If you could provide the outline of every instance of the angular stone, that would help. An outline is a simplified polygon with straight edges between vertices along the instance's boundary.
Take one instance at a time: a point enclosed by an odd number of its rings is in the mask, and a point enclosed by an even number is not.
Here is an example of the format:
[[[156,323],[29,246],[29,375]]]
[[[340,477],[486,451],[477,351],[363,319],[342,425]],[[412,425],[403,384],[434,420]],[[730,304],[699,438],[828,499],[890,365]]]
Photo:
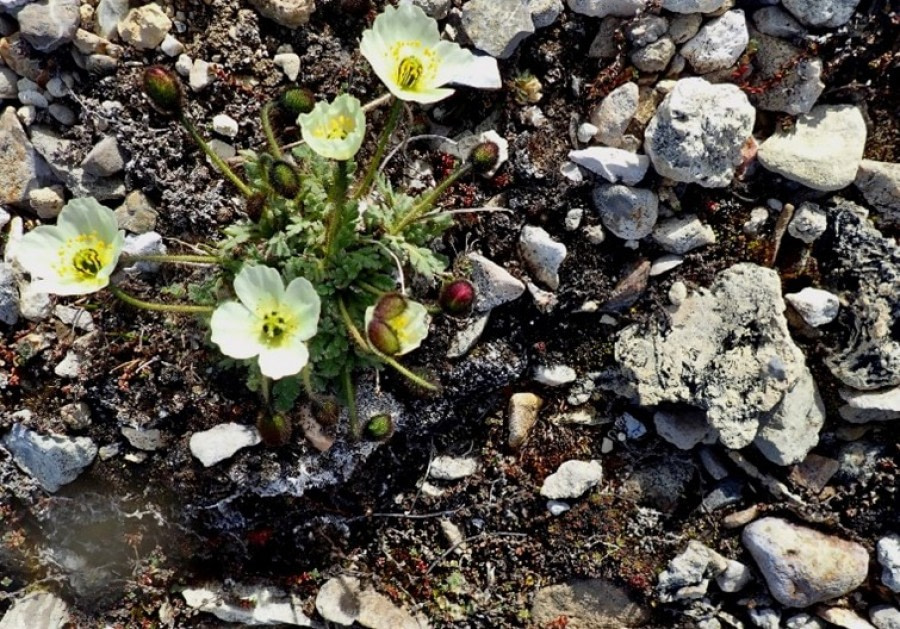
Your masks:
[[[60,435],[43,435],[35,432],[16,422],[3,439],[3,445],[10,451],[16,464],[38,482],[45,491],[52,493],[58,491],[62,486],[75,480],[87,466],[92,463],[97,453],[97,447],[92,440],[86,437],[71,438]]]
[[[649,3],[649,0],[568,0],[568,6],[574,12],[589,16],[596,17],[616,16],[623,17],[633,17],[643,11]]]
[[[592,114],[590,120],[598,129],[595,137],[599,143],[618,148],[622,142],[622,137],[635,114],[639,104],[639,86],[633,82],[628,82],[616,88],[605,97],[598,108]]]
[[[789,11],[801,22],[805,25],[818,28],[823,27],[832,28],[841,26],[849,21],[860,0],[783,0],[782,4]]]
[[[688,214],[680,217],[667,219],[658,224],[653,231],[653,239],[665,250],[669,253],[683,255],[695,249],[715,243],[717,238],[711,227],[702,223],[696,215]]]
[[[209,467],[217,463],[230,458],[239,450],[256,445],[261,441],[259,433],[254,427],[233,423],[223,423],[205,431],[196,432],[191,435],[189,444],[192,455],[201,461],[205,467]]]
[[[472,266],[472,280],[476,288],[476,301],[474,307],[477,312],[486,312],[496,307],[519,298],[525,291],[525,285],[502,267],[478,254],[472,253],[466,256]]]
[[[755,83],[772,84],[755,96],[754,100],[760,109],[783,112],[793,115],[809,113],[826,86],[822,80],[823,66],[821,59],[806,55],[802,50],[791,45],[781,39],[754,32],[753,36],[759,47],[754,61],[759,68],[759,74],[753,78]]]
[[[21,36],[37,50],[44,53],[53,51],[62,45],[71,42],[80,23],[79,0],[41,0],[27,4],[19,11],[16,17],[19,23]]]
[[[813,327],[818,327],[830,323],[837,317],[840,306],[839,300],[837,296],[825,290],[808,287],[796,293],[785,294],[785,299],[801,316],[807,324]]]
[[[900,164],[896,163],[880,162],[865,159],[860,162],[854,183],[868,202],[878,214],[878,218],[887,226],[900,227]]]
[[[315,0],[250,0],[251,4],[264,16],[285,27],[295,29],[307,23],[315,9]]]
[[[25,205],[30,191],[40,187],[44,181],[52,179],[45,161],[34,148],[25,133],[14,108],[8,106],[0,117],[0,203],[15,205]]]
[[[160,45],[174,24],[157,3],[151,3],[131,9],[117,26],[118,32],[123,41],[141,50],[153,49]]]
[[[527,4],[521,0],[471,0],[463,6],[461,22],[464,31],[475,47],[496,58],[505,59],[511,56],[522,41],[534,33],[535,29]]]
[[[819,440],[819,434],[826,417],[825,407],[811,373],[807,369],[787,393],[782,401],[771,414],[761,420],[759,430],[754,440],[754,445],[769,460],[779,465],[790,465],[802,461]]]
[[[101,177],[107,177],[121,172],[125,168],[126,157],[114,136],[106,136],[95,145],[87,154],[81,164],[85,171],[90,174]]]
[[[570,460],[561,464],[557,471],[547,477],[541,487],[540,494],[544,497],[555,500],[573,498],[577,498],[601,482],[602,478],[602,468],[600,462],[595,460],[587,461]]]
[[[519,240],[519,248],[523,258],[529,269],[536,279],[552,290],[559,289],[559,268],[568,254],[565,245],[555,240],[541,227],[526,225],[521,232]]]
[[[749,37],[744,12],[740,10],[727,11],[724,15],[710,21],[701,28],[695,37],[682,46],[680,52],[687,60],[696,72],[702,74],[731,67],[745,50],[749,41]]]
[[[887,421],[900,419],[900,386],[889,389],[863,392],[845,389],[840,389],[840,396],[847,403],[838,410],[843,419],[852,423],[867,423],[873,421]]]
[[[626,187],[622,184],[597,186],[593,193],[593,202],[599,213],[603,225],[618,237],[627,240],[638,240],[650,234],[658,219],[658,197],[652,190]]]
[[[648,157],[631,152],[616,148],[594,146],[569,152],[568,156],[571,161],[601,176],[611,183],[623,183],[627,185],[635,185],[643,179],[649,167],[650,162]]]
[[[728,0],[662,0],[661,7],[669,11],[685,14],[698,13],[709,13],[717,11],[723,7]]]
[[[603,579],[588,579],[544,587],[536,592],[531,610],[531,620],[539,627],[550,626],[561,618],[566,618],[566,626],[570,629],[624,629],[644,626],[650,615],[650,611],[633,600],[628,591]]]

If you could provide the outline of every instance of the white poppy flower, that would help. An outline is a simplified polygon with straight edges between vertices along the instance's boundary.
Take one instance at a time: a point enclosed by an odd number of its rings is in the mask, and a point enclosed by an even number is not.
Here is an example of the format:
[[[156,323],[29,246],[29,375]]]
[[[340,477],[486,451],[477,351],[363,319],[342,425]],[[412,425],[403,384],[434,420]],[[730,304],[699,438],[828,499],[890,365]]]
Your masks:
[[[377,351],[390,356],[399,356],[415,350],[428,335],[430,320],[427,308],[422,304],[405,298],[397,293],[389,293],[382,296],[376,304],[366,309],[365,316],[365,327],[369,342]]]
[[[16,246],[15,254],[18,262],[32,277],[34,290],[61,295],[77,295],[93,293],[107,286],[111,275],[115,269],[124,245],[124,232],[119,230],[114,212],[92,198],[75,198],[66,204],[59,215],[55,226],[40,226],[25,234]]]
[[[490,80],[487,84],[500,86],[499,75],[495,60],[492,67],[487,68],[474,54],[455,43],[441,40],[436,21],[428,16],[420,7],[410,4],[404,4],[396,8],[389,6],[375,19],[372,28],[363,33],[360,50],[377,75],[393,95],[402,100],[424,103],[432,103],[448,97],[454,93],[453,89],[441,87],[449,83],[467,84],[467,78],[477,75],[481,83],[485,82],[484,73],[488,70]]]
[[[269,378],[278,379],[298,373],[308,363],[309,355],[306,342],[316,334],[321,306],[320,299],[312,284],[304,278],[297,278],[291,281],[286,288],[278,271],[267,266],[245,266],[234,279],[234,289],[239,301],[229,301],[218,306],[211,316],[211,339],[225,355],[240,359],[249,359],[257,356],[261,372]]]
[[[358,151],[363,141],[365,130],[365,117],[359,100],[349,94],[341,94],[332,103],[318,102],[310,113],[298,115],[298,123],[301,127],[302,137],[309,147],[318,154],[329,159],[343,161],[351,159]]]

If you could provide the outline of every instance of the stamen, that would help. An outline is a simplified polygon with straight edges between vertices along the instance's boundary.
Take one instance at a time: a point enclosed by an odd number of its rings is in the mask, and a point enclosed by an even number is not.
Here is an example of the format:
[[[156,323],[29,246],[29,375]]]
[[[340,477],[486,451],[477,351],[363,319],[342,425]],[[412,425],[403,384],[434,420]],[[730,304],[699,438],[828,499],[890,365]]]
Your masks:
[[[400,86],[405,89],[413,89],[418,82],[424,72],[424,67],[421,61],[417,57],[409,56],[401,60],[398,66],[397,73],[397,81]]]
[[[86,277],[95,277],[103,267],[99,253],[96,249],[90,248],[85,248],[76,252],[72,259],[72,263],[75,269],[82,275]]]
[[[273,342],[277,341],[287,332],[288,324],[286,317],[277,310],[273,310],[263,315],[262,332],[268,341]]]

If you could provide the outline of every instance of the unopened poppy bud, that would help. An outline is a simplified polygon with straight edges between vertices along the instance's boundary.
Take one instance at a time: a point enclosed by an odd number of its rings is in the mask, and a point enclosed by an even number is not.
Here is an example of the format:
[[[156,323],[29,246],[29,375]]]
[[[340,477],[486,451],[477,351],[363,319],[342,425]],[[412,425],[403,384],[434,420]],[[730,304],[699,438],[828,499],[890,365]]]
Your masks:
[[[401,315],[407,308],[407,299],[398,293],[386,293],[380,297],[375,306],[374,314],[374,318],[384,321],[389,321]]]
[[[393,432],[393,421],[391,415],[387,413],[379,413],[370,418],[365,427],[365,433],[370,439],[377,440],[383,440],[389,437]]]
[[[445,313],[452,315],[463,315],[469,312],[475,299],[475,288],[473,284],[467,280],[463,279],[458,279],[445,284],[441,290],[438,301],[441,308]]]
[[[163,114],[173,116],[180,114],[182,110],[183,100],[182,88],[179,80],[172,72],[160,66],[153,66],[144,71],[142,79],[143,89],[153,107]]]
[[[367,329],[367,333],[369,341],[374,348],[383,354],[390,356],[398,354],[401,349],[400,342],[395,332],[391,329],[389,325],[382,320],[375,318],[369,322]]]
[[[291,423],[289,419],[283,415],[279,414],[270,414],[265,410],[258,415],[257,426],[262,442],[271,447],[279,447],[287,444],[290,438],[292,431]]]
[[[295,169],[287,161],[279,160],[274,163],[269,170],[269,183],[274,191],[279,195],[285,198],[292,199],[297,195],[300,189],[300,179]]]
[[[469,158],[476,172],[480,174],[488,173],[499,164],[500,154],[500,148],[495,142],[485,141],[474,147],[470,153]]]
[[[282,93],[278,101],[280,108],[286,112],[291,119],[295,119],[297,116],[311,112],[315,106],[316,102],[315,96],[310,90],[303,88],[291,88]]]

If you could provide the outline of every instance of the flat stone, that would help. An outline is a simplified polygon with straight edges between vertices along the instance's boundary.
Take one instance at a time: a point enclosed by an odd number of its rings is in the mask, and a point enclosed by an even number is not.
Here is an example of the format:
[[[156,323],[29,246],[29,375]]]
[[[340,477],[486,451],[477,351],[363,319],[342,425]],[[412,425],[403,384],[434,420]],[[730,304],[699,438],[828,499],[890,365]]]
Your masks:
[[[726,5],[727,0],[662,0],[661,7],[669,11],[685,14],[700,13],[709,13],[717,11]]]
[[[896,163],[880,162],[865,159],[860,162],[854,183],[866,200],[878,214],[878,218],[887,226],[895,227],[900,226],[900,164]]]
[[[404,609],[396,605],[387,597],[371,589],[362,592],[359,597],[360,607],[360,612],[357,620],[360,625],[369,629],[422,629],[423,624]]]
[[[361,593],[359,579],[347,576],[341,576],[330,579],[323,584],[316,596],[315,603],[316,611],[326,620],[342,626],[352,625],[360,615],[360,604],[359,597]]]
[[[478,254],[470,253],[467,257],[472,266],[472,280],[476,288],[476,299],[474,307],[477,312],[485,312],[519,298],[526,290],[525,284],[513,276],[502,267]]]
[[[567,256],[567,249],[565,245],[555,240],[541,227],[526,225],[522,230],[519,240],[519,248],[524,261],[535,278],[549,288],[555,290],[559,288],[559,268]]]
[[[610,92],[603,100],[598,108],[591,115],[590,120],[598,129],[595,137],[599,143],[614,147],[621,146],[623,136],[638,108],[639,102],[639,86],[633,82],[627,82]]]
[[[760,71],[754,78],[755,83],[771,85],[754,96],[754,100],[760,109],[783,112],[793,115],[809,113],[826,86],[822,80],[823,66],[821,59],[805,54],[804,51],[780,39],[754,32],[753,36],[758,46],[754,60]]]
[[[667,254],[661,256],[653,261],[649,270],[649,276],[652,277],[658,276],[666,273],[683,264],[684,259],[681,255]]]
[[[568,5],[571,10],[577,13],[589,16],[596,17],[616,16],[623,17],[633,17],[643,11],[649,3],[649,0],[568,0]]]
[[[819,27],[834,28],[848,23],[860,0],[783,0],[782,4],[789,11],[801,22],[807,26],[821,28]]]
[[[873,391],[859,391],[844,389],[840,389],[840,396],[847,403],[838,410],[842,418],[852,423],[865,423],[873,421],[887,421],[900,419],[900,386],[888,389]]]
[[[45,161],[34,148],[25,133],[14,108],[8,106],[0,117],[0,203],[15,205],[23,205],[27,202],[29,191],[41,187],[43,182],[49,180],[51,176]]]
[[[541,588],[535,594],[531,610],[531,619],[536,626],[545,627],[550,626],[561,618],[565,618],[568,629],[624,629],[643,626],[649,620],[650,611],[637,603],[627,590],[603,579],[577,580]]]
[[[742,541],[759,567],[774,598],[787,607],[805,607],[847,594],[855,589],[865,581],[868,570],[868,554],[863,546],[773,517],[767,517],[755,521],[747,526],[742,533]]]
[[[513,449],[518,449],[527,441],[532,429],[537,422],[539,413],[544,401],[537,395],[530,393],[515,393],[510,398],[508,406],[508,446]]]
[[[315,10],[315,0],[250,0],[251,4],[264,16],[287,28],[294,29],[306,24]]]
[[[638,240],[650,234],[655,226],[658,216],[658,197],[652,190],[628,187],[620,184],[600,185],[593,191],[593,202],[599,213],[604,226],[618,237],[627,240]]]
[[[808,287],[797,293],[785,293],[785,300],[799,313],[806,323],[813,327],[818,327],[830,323],[837,317],[840,306],[840,302],[837,296],[824,290]]]
[[[824,424],[826,413],[825,408],[812,375],[808,369],[804,369],[800,377],[786,393],[782,401],[772,412],[761,419],[759,429],[753,443],[756,448],[770,461],[779,465],[789,465],[801,462],[818,443],[820,431]]]
[[[877,605],[869,608],[869,617],[871,621],[877,629],[900,629],[900,609],[887,605]]]
[[[88,332],[94,332],[95,326],[92,315],[89,311],[81,308],[59,304],[54,307],[53,313],[63,324],[77,330]]]
[[[117,140],[114,136],[106,136],[95,145],[85,157],[81,164],[85,171],[90,174],[101,177],[106,177],[114,175],[125,169],[126,157]]]
[[[695,249],[716,243],[716,236],[711,227],[702,223],[696,215],[688,214],[680,217],[667,219],[659,223],[653,230],[653,240],[665,250],[673,254],[683,255]]]
[[[755,11],[751,17],[757,29],[762,33],[769,36],[781,39],[787,39],[804,36],[807,32],[805,28],[798,23],[793,17],[778,6],[768,6]]]
[[[900,535],[895,534],[886,536],[880,539],[877,544],[877,558],[879,563],[883,568],[881,576],[882,583],[896,593],[900,593]]]
[[[561,386],[575,381],[577,377],[575,370],[570,366],[556,364],[558,365],[540,365],[535,368],[534,375],[535,381],[550,387]]]
[[[12,455],[17,465],[36,480],[46,492],[55,493],[63,486],[75,480],[87,466],[92,463],[97,453],[97,447],[91,439],[86,437],[71,438],[60,435],[43,435],[35,432],[16,422],[12,428],[3,438],[3,444]]]
[[[474,474],[478,471],[479,465],[478,460],[472,457],[455,457],[444,455],[433,458],[428,470],[428,476],[434,479],[451,481],[465,478]]]
[[[31,140],[35,149],[46,161],[53,175],[59,180],[63,182],[73,197],[91,196],[100,201],[125,198],[124,181],[119,177],[97,177],[86,172],[80,165],[79,154],[74,141],[63,138],[53,130],[44,126],[36,125],[31,127]]]
[[[44,53],[52,51],[66,43],[71,42],[80,23],[79,0],[40,0],[26,5],[17,13],[16,18],[19,23],[21,36],[36,50]]]
[[[573,498],[577,498],[600,483],[602,479],[602,468],[600,462],[595,460],[587,461],[570,460],[561,464],[557,471],[547,477],[543,483],[540,492],[543,497],[556,500]]]
[[[237,136],[239,131],[239,126],[237,121],[231,117],[225,114],[218,114],[213,117],[212,124],[213,130],[217,133],[227,138],[231,139]]]
[[[717,434],[708,424],[705,413],[700,410],[687,410],[680,412],[657,411],[653,417],[656,430],[660,437],[682,450],[689,450],[702,443],[714,443],[717,439]]]
[[[814,494],[818,494],[823,490],[834,475],[840,468],[840,463],[834,459],[810,453],[798,464],[793,467],[789,476],[792,483],[804,487]]]
[[[131,9],[117,26],[118,32],[123,41],[141,50],[154,49],[160,45],[173,26],[172,21],[158,4],[152,3]]]
[[[223,621],[231,623],[242,623],[246,626],[259,625],[275,625],[286,624],[295,626],[310,627],[316,626],[303,612],[303,603],[295,596],[289,595],[278,588],[267,586],[251,586],[239,584],[231,584],[227,586],[212,584],[206,587],[185,588],[180,592],[187,605],[194,609],[211,614]],[[240,604],[244,601],[251,601],[252,605]]]
[[[164,434],[158,429],[135,428],[135,427],[126,426],[121,429],[122,435],[127,439],[131,446],[139,450],[150,452],[158,450],[164,447],[166,442]]]
[[[757,156],[761,164],[767,169],[815,190],[834,191],[845,187],[854,181],[861,161],[866,139],[866,128],[860,109],[851,105],[821,105],[812,109],[809,114],[801,115],[789,131],[779,130],[759,146]]]
[[[818,205],[810,202],[803,202],[795,212],[788,226],[788,232],[791,236],[800,240],[807,244],[811,244],[827,231],[827,215]]]
[[[206,468],[229,458],[241,449],[257,445],[261,440],[260,436],[255,427],[234,423],[223,423],[205,431],[196,432],[191,435],[189,444],[192,455],[201,461]]]
[[[706,594],[710,581],[725,572],[728,567],[727,560],[718,553],[695,540],[691,540],[684,551],[670,561],[667,566],[659,575],[656,589],[660,599],[664,603],[670,603],[676,601],[687,601],[702,598]]]
[[[734,65],[749,43],[749,37],[744,12],[740,10],[733,10],[706,23],[693,38],[681,47],[680,53],[697,73],[703,74],[728,68]]]
[[[447,357],[452,359],[464,356],[475,346],[480,339],[489,320],[489,312],[472,316],[467,322],[465,326],[455,334],[447,351]]]
[[[611,183],[623,183],[627,185],[635,185],[643,179],[649,167],[650,162],[647,156],[637,154],[617,148],[593,146],[584,149],[569,151],[568,158],[573,162],[601,176]]]
[[[475,47],[496,58],[507,59],[514,53],[520,43],[535,32],[535,27],[527,4],[521,0],[471,0],[463,6],[461,21],[462,28]]]
[[[712,84],[701,78],[679,79],[670,93],[662,100],[646,130],[644,147],[659,175],[681,182],[697,183],[705,187],[724,187],[731,183],[735,167],[743,161],[742,148],[751,134],[755,118],[755,111],[742,91],[733,84]]]
[[[37,629],[64,629],[71,621],[70,612],[67,603],[50,592],[36,591],[16,600],[0,620],[0,629],[23,629],[27,627]]]
[[[129,0],[100,0],[96,8],[94,15],[95,29],[97,33],[108,40],[118,37],[118,24],[125,18],[129,10]]]

